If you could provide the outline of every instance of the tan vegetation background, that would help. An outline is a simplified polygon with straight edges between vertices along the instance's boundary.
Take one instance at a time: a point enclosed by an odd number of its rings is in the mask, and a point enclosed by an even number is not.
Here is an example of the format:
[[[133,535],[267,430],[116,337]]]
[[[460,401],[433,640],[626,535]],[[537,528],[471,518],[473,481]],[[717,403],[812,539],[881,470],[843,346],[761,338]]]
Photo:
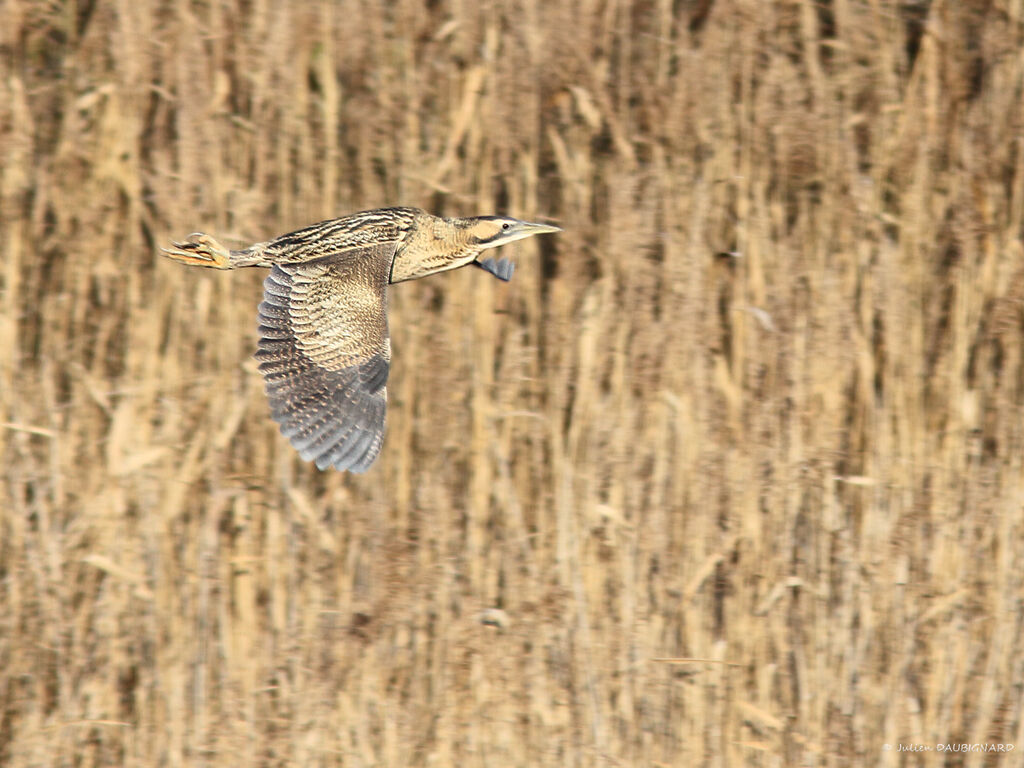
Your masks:
[[[3,1],[0,28],[0,764],[12,766],[694,766],[1019,765],[1024,747],[1024,355],[1024,104],[1023,0],[578,0],[561,2],[174,0]],[[198,229],[242,245],[354,209],[413,204],[446,214],[501,213],[558,221],[566,231],[505,249],[520,265],[510,285],[469,268],[391,290],[394,356],[388,434],[381,459],[366,476],[321,473],[300,461],[272,424],[252,358],[263,273],[188,269],[158,256],[158,247]],[[1013,743],[1015,754],[899,754],[883,744]]]

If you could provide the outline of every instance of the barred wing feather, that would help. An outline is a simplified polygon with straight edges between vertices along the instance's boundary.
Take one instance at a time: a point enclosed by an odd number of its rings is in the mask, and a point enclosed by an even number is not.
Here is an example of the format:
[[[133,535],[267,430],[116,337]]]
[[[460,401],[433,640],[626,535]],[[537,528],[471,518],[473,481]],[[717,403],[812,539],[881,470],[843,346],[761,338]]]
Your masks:
[[[386,386],[390,364],[390,347],[386,315],[386,279],[395,247],[394,243],[359,249],[309,262],[275,265],[264,283],[264,299],[259,308],[260,338],[256,355],[274,419],[304,460],[316,462],[317,467],[366,472],[381,450],[385,428]]]

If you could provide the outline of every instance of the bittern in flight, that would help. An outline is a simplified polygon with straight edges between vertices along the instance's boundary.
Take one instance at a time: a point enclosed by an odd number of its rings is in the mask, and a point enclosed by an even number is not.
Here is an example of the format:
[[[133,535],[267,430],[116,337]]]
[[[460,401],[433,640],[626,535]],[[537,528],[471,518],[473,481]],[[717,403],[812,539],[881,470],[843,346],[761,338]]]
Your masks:
[[[304,460],[315,461],[318,468],[365,472],[380,452],[385,428],[386,384],[390,366],[390,345],[386,313],[386,285],[474,264],[507,282],[515,266],[507,259],[480,258],[485,251],[532,235],[561,231],[558,227],[497,216],[444,219],[414,208],[384,208],[325,221],[241,250],[229,250],[208,235],[199,232],[163,251],[170,257],[187,264],[214,268],[271,267],[264,284],[264,299],[258,310],[260,338],[256,354],[274,419]]]

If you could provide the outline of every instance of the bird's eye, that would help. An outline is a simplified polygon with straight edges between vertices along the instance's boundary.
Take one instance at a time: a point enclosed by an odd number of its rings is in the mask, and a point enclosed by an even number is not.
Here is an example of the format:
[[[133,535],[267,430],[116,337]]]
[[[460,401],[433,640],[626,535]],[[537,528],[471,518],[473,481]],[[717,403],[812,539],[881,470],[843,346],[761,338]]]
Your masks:
[[[510,225],[508,222],[504,222],[502,225],[502,230],[506,230],[510,229]]]

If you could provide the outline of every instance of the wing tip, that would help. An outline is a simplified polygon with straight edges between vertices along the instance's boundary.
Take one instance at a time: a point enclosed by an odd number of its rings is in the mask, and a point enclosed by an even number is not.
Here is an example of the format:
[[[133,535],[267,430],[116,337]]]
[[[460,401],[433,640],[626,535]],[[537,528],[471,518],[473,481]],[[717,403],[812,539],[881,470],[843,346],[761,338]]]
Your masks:
[[[515,270],[515,264],[510,259],[504,258],[493,258],[489,257],[476,262],[478,266],[504,282],[510,281]]]

